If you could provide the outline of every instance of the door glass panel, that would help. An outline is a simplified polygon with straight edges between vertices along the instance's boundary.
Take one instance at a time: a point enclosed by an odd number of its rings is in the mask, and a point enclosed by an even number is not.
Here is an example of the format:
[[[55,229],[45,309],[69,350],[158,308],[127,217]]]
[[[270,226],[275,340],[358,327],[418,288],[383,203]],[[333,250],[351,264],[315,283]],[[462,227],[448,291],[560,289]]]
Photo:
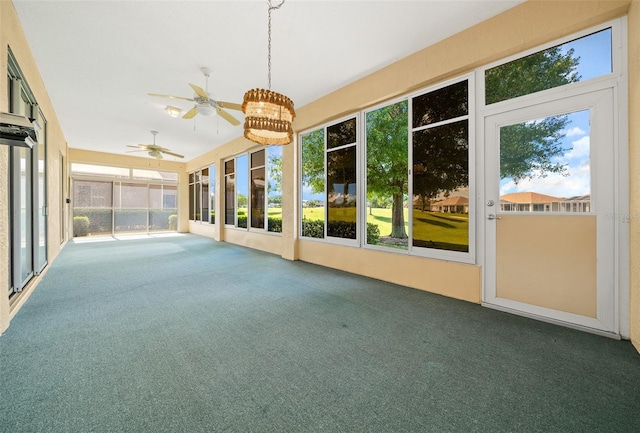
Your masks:
[[[115,233],[132,233],[147,232],[148,228],[148,213],[149,193],[147,184],[133,184],[116,182],[114,186],[114,228]]]
[[[19,223],[20,227],[20,272],[21,282],[24,283],[28,277],[32,274],[33,270],[32,250],[33,246],[32,239],[32,208],[33,204],[32,195],[32,171],[31,158],[32,150],[24,148],[18,148],[19,155],[20,175],[20,189],[19,193],[20,209]]]
[[[500,212],[591,212],[590,135],[589,110],[575,112],[536,119],[501,127],[500,132]]]
[[[112,234],[112,182],[100,181],[75,180],[73,188],[73,237],[101,234]]]

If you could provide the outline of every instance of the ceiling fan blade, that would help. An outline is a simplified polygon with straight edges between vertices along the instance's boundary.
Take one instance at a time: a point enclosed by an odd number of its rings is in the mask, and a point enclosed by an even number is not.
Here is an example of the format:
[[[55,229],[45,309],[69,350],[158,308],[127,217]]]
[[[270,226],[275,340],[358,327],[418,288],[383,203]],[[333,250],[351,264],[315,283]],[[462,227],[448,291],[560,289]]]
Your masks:
[[[180,158],[184,158],[184,156],[167,150],[160,151],[168,155],[173,156]]]
[[[229,113],[218,107],[217,109],[217,113],[223,118],[233,125],[236,126],[240,124],[240,122],[232,116]]]
[[[196,93],[199,96],[207,100],[209,99],[209,97],[205,91],[200,87],[190,83],[191,84],[189,84]]]
[[[182,97],[177,96],[158,94],[150,93],[147,95],[151,96],[168,98],[175,99],[191,101],[196,101],[192,98]]]
[[[193,108],[183,115],[183,119],[190,119],[194,117],[198,112],[197,108],[195,105]]]
[[[222,101],[216,101],[216,104],[221,108],[222,108],[241,111],[243,109],[242,108],[241,104],[234,103]]]

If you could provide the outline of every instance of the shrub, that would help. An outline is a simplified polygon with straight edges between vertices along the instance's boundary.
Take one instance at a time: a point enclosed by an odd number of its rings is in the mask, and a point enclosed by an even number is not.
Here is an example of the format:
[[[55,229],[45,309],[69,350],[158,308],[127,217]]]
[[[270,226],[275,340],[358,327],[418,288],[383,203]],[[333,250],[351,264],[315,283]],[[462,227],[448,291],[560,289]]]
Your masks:
[[[268,220],[268,231],[272,232],[281,233],[282,231],[282,219],[280,218],[269,217]]]
[[[75,216],[73,219],[73,237],[80,237],[87,236],[89,232],[89,228],[90,224],[89,218],[85,216]]]
[[[168,222],[169,230],[177,230],[177,214],[170,214],[168,218]]]
[[[356,222],[340,221],[333,221],[328,224],[328,232],[330,236],[355,239],[356,231]],[[320,220],[302,220],[302,235],[306,237],[319,238],[324,238],[324,221]],[[380,235],[379,227],[375,224],[367,223],[367,244],[374,244],[378,242]]]
[[[375,244],[377,243],[380,236],[380,231],[378,225],[371,223],[367,223],[367,244]]]
[[[306,237],[319,238],[324,238],[324,221],[320,220],[306,220],[306,219],[302,221],[302,235]]]

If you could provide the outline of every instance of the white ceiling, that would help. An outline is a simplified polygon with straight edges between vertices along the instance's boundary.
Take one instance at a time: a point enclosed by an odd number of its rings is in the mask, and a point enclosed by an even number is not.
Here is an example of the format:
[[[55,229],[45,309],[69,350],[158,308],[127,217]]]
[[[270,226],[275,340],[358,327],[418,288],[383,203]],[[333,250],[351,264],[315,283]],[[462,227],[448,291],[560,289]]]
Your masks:
[[[147,96],[154,93],[193,97],[189,82],[205,88],[205,78],[199,68],[208,67],[213,70],[208,85],[209,93],[217,100],[242,103],[244,92],[255,87],[267,88],[267,0],[253,1],[226,0],[192,1],[179,0],[129,1],[88,0],[56,1],[13,0],[38,67],[70,147],[121,154],[129,150],[128,144],[152,144],[151,130],[159,131],[155,143],[184,155],[186,161],[242,135],[242,124],[234,127],[219,117],[196,116],[195,121],[169,117],[164,108],[168,105],[180,107],[185,112],[194,106],[190,102]],[[272,90],[290,96],[297,109],[382,67],[519,4],[524,0],[327,1],[287,0],[281,8],[272,11]],[[242,111],[229,111],[243,123]],[[274,6],[281,0],[272,0]]]

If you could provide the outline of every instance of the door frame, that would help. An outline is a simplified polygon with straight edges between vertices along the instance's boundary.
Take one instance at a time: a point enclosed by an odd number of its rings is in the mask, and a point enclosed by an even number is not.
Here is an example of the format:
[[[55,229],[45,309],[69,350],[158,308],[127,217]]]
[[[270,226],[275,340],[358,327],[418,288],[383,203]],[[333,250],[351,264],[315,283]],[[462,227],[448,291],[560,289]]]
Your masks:
[[[614,101],[614,88],[606,88],[567,97],[540,101],[516,109],[494,114],[484,117],[485,147],[486,156],[493,155],[492,162],[485,158],[484,196],[498,203],[500,199],[487,191],[488,188],[494,188],[499,169],[496,165],[497,148],[500,127],[532,119],[590,109],[590,120],[597,120],[592,123],[590,134],[592,143],[613,142],[613,152],[601,152],[597,145],[591,148],[591,193],[594,200],[591,213],[596,214],[597,258],[598,267],[597,278],[597,319],[497,297],[496,292],[496,246],[495,239],[498,220],[488,220],[488,213],[498,213],[499,208],[486,206],[483,201],[480,213],[484,224],[485,242],[485,260],[483,284],[483,305],[564,325],[619,337],[618,302],[618,287],[616,273],[616,258],[614,252],[616,248],[616,236],[615,219],[609,215],[610,210],[616,208],[616,195],[610,194],[616,190],[615,179],[615,160],[617,152],[615,148]]]

